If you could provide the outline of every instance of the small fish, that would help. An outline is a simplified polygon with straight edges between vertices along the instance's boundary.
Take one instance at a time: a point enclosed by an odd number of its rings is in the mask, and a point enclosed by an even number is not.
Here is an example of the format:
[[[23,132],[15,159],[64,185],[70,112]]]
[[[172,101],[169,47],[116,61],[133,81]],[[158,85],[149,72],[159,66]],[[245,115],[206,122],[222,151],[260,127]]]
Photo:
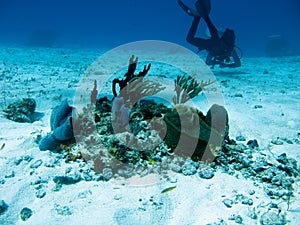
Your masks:
[[[175,189],[177,187],[175,186],[171,186],[173,187],[169,187],[161,191],[162,194],[169,192]]]

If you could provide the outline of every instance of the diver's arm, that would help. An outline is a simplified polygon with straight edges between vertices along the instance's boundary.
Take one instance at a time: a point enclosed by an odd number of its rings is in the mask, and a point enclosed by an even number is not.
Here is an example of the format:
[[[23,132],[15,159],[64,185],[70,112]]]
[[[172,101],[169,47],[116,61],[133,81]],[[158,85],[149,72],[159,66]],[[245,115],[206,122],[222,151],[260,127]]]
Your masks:
[[[209,65],[214,65],[215,63],[211,54],[208,52],[206,59],[206,64]]]
[[[241,62],[239,57],[236,51],[234,49],[231,55],[231,58],[232,56],[234,62],[229,64],[223,63],[224,62],[220,63],[220,67],[222,68],[226,67],[233,68],[239,67],[241,66]]]

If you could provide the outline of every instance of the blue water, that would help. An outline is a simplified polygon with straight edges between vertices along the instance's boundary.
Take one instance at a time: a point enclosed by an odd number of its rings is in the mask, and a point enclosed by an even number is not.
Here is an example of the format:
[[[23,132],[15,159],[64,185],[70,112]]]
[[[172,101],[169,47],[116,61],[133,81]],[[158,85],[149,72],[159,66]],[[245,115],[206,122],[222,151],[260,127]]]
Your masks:
[[[154,39],[174,42],[196,51],[196,48],[188,44],[185,39],[187,32],[192,21],[191,17],[184,13],[178,5],[176,0],[46,0],[0,0],[0,28],[1,32],[0,39],[0,44],[35,45],[64,46],[110,48],[132,41]],[[300,53],[300,31],[299,27],[300,21],[300,0],[224,0],[220,1],[211,0],[212,6],[211,17],[216,26],[221,29],[228,27],[235,29],[237,40],[237,44],[243,51],[245,56],[262,56],[269,35],[279,35],[287,41],[289,49],[296,53]],[[205,36],[205,27],[202,21],[199,31],[199,36]],[[190,5],[195,0],[185,0]]]

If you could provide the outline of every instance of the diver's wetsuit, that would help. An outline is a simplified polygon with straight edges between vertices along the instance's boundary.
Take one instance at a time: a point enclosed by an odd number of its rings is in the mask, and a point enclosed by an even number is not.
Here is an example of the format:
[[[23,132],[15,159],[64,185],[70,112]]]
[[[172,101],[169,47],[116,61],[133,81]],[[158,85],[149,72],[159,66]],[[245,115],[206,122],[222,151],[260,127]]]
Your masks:
[[[240,60],[235,50],[230,51],[224,42],[219,36],[218,31],[210,19],[208,15],[203,17],[208,27],[211,37],[210,39],[199,38],[195,36],[199,22],[200,22],[201,17],[194,16],[194,19],[187,35],[186,40],[191,44],[198,47],[199,51],[204,50],[208,50],[208,55],[206,59],[206,63],[213,66],[216,64],[220,64],[221,67],[237,67],[241,66]],[[232,57],[234,62],[229,64],[224,62],[229,60],[230,57]]]

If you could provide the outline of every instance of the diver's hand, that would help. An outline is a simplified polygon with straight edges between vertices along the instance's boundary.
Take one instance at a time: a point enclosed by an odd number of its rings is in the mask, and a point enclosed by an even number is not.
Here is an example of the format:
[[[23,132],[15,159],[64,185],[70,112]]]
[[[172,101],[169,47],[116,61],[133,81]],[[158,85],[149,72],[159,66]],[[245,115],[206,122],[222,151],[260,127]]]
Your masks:
[[[221,69],[222,68],[227,67],[227,65],[223,62],[219,61],[221,62],[218,62]]]

